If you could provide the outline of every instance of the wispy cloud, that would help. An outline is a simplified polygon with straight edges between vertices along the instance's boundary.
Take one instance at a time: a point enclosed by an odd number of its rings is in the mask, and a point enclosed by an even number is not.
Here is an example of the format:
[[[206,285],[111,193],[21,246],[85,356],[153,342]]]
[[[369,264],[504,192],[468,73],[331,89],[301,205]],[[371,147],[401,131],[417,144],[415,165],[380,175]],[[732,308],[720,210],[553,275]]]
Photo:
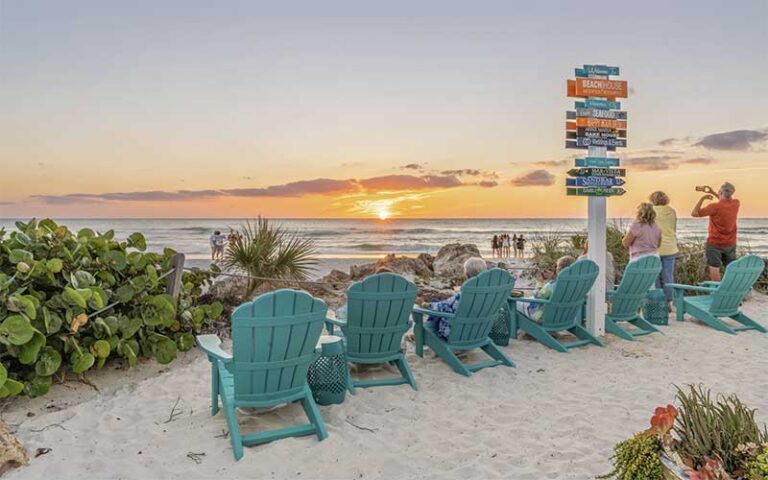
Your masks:
[[[694,146],[700,146],[712,150],[741,151],[749,150],[755,144],[765,142],[768,138],[768,131],[764,130],[736,130],[732,131],[707,135],[701,138]]]
[[[425,168],[422,164],[416,163],[411,163],[404,165],[400,168],[407,170],[415,170],[420,171],[424,169]]]
[[[635,167],[639,170],[648,171],[668,170],[676,166],[673,162],[675,161],[677,157],[672,155],[648,155],[646,156],[628,156],[624,158],[624,165]]]
[[[685,159],[680,161],[679,164],[702,165],[709,165],[717,163],[717,160],[711,157],[695,157],[693,158]]]
[[[564,159],[560,160],[550,160],[538,161],[534,163],[534,165],[550,167],[561,167],[566,165],[570,162],[569,161],[568,159]]]
[[[555,175],[554,175],[546,170],[541,169],[532,171],[519,176],[511,180],[512,185],[524,187],[529,186],[549,186],[555,184]]]

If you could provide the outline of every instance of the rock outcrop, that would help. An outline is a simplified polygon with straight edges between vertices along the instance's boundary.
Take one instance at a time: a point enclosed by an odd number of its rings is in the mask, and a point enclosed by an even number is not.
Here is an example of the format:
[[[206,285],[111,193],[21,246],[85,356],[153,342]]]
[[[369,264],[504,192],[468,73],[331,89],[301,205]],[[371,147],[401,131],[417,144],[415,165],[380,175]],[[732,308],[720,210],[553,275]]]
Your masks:
[[[464,271],[463,266],[465,261],[472,257],[481,257],[479,250],[475,244],[464,244],[454,243],[448,244],[440,248],[433,262],[433,268],[435,276],[448,278],[455,281],[463,280],[464,276]]]

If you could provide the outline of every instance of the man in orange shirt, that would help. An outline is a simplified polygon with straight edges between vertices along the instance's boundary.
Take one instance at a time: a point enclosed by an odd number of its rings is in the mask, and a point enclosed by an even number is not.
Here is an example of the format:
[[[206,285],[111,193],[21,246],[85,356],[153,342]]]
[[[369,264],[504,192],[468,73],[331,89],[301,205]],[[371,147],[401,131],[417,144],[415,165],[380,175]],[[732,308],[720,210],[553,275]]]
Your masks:
[[[708,236],[706,244],[706,255],[711,281],[721,281],[720,269],[736,259],[737,229],[737,219],[740,203],[738,199],[732,198],[736,188],[730,183],[725,182],[717,193],[707,186],[707,194],[700,199],[690,214],[694,217],[709,217]],[[714,196],[718,198],[718,202],[702,206],[705,201],[713,200]]]

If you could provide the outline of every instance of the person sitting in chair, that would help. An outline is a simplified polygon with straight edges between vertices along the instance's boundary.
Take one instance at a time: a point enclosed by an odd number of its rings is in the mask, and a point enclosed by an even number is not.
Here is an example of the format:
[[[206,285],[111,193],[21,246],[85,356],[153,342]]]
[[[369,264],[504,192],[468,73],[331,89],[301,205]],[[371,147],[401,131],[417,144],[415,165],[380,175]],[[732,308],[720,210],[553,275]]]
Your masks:
[[[556,271],[555,276],[534,293],[534,297],[541,299],[549,299],[554,291],[557,281],[557,277],[561,272],[563,270],[573,264],[576,260],[573,256],[568,255],[558,258],[556,265]],[[519,308],[525,308],[524,312],[526,313],[529,318],[537,322],[541,322],[543,314],[542,304],[535,303],[531,303],[526,305],[521,304]]]
[[[426,327],[432,329],[442,340],[447,340],[450,333],[450,319],[433,316],[429,316],[426,322]],[[447,299],[439,301],[430,302],[426,307],[431,310],[448,313],[455,313],[458,308],[461,294],[460,292]],[[476,257],[471,257],[465,261],[463,266],[465,277],[467,280],[487,270],[486,262],[482,258]]]

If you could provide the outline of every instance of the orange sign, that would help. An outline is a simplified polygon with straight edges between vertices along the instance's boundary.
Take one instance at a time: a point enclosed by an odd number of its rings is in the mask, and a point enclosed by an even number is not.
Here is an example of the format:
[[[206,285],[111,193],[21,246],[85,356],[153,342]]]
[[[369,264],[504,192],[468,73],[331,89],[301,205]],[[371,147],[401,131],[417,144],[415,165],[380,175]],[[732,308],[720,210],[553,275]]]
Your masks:
[[[576,97],[587,98],[587,95],[580,95],[576,93],[576,80],[567,80],[567,97]],[[609,96],[605,97],[610,101],[615,101],[616,97]]]
[[[627,82],[620,80],[612,80],[596,78],[577,78],[575,81],[574,90],[575,96],[582,97],[598,97],[627,98]]]
[[[575,122],[566,122],[566,130],[576,130],[576,127],[596,127],[618,129],[627,129],[627,120],[616,120],[581,117],[577,117]]]

